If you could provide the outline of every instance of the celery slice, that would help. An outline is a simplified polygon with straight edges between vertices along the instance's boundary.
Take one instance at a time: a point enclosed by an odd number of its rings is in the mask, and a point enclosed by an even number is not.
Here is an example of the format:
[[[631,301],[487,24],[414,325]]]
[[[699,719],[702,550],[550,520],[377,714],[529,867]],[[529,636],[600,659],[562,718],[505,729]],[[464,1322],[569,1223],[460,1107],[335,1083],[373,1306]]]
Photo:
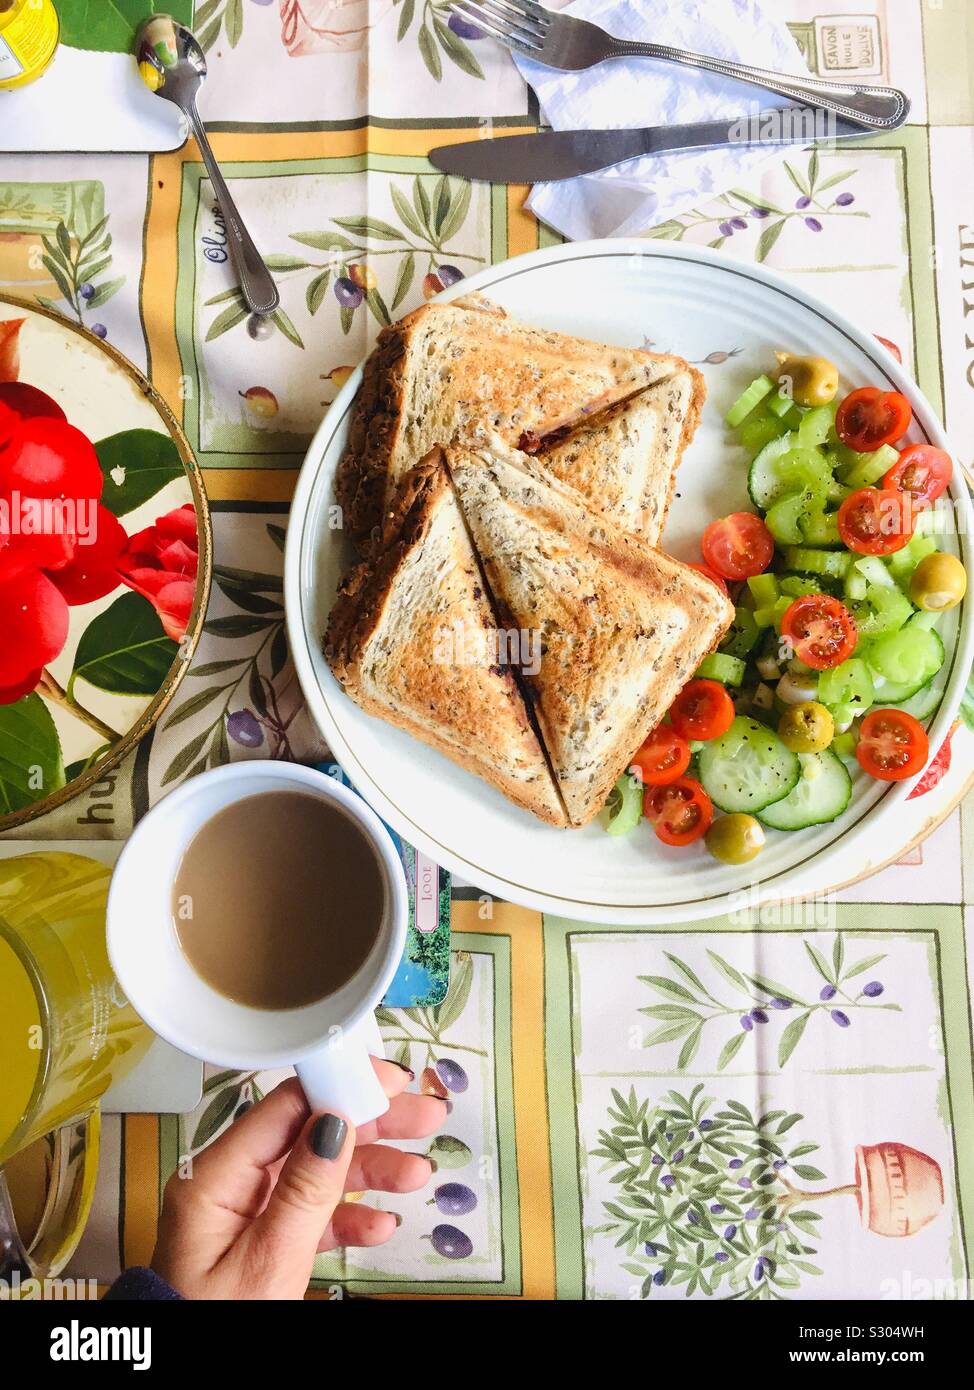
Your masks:
[[[725,418],[727,425],[732,428],[738,427],[747,417],[774,389],[774,384],[770,378],[763,374],[751,382],[748,386],[732,405],[728,411]]]

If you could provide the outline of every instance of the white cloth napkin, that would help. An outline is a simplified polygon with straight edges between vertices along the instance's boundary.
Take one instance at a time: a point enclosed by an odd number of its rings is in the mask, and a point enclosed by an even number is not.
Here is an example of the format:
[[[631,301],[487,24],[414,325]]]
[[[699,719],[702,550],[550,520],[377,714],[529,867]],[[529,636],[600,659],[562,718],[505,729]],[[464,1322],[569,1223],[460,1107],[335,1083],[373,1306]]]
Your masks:
[[[562,73],[518,56],[517,67],[536,92],[545,118],[554,130],[653,126],[739,116],[790,103],[767,92],[702,71],[646,58],[614,59],[582,72]],[[535,185],[527,205],[537,217],[572,240],[635,234],[724,192],[769,159],[783,157],[780,146],[737,147],[641,158],[605,171],[562,182]],[[759,0],[574,0],[563,12],[591,20],[617,37],[658,42],[702,54],[740,60],[750,65],[806,76],[809,72],[784,22]]]

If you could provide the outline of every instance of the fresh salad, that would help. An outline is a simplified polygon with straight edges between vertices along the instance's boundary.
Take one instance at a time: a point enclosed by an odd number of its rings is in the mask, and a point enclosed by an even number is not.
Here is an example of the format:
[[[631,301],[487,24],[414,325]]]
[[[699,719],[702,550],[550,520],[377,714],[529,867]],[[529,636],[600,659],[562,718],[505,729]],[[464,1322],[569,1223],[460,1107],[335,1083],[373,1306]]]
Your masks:
[[[901,444],[911,422],[911,406],[903,394],[867,385],[840,397],[837,368],[824,358],[779,353],[776,370],[751,382],[725,417],[750,456],[747,485],[755,512],[738,512],[711,522],[702,535],[700,570],[732,596],[736,619],[717,651],[707,656],[610,794],[603,817],[609,834],[624,835],[646,818],[663,844],[682,847],[703,839],[710,854],[726,864],[745,864],[762,852],[768,830],[791,832],[834,820],[847,808],[852,792],[851,768],[885,782],[912,778],[927,764],[930,750],[924,726],[943,696],[944,646],[937,629],[943,614],[962,601],[968,582],[962,562],[937,546],[934,504],[950,483],[953,463],[945,451],[927,444]]]

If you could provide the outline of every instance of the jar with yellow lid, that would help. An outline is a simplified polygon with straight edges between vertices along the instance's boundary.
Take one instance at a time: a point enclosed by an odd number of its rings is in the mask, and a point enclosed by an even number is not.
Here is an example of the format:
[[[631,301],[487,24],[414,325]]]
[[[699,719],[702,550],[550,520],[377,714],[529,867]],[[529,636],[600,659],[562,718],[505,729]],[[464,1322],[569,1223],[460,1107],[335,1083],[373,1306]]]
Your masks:
[[[59,39],[59,19],[52,0],[0,0],[0,93],[25,85],[40,76],[51,62],[57,48]]]

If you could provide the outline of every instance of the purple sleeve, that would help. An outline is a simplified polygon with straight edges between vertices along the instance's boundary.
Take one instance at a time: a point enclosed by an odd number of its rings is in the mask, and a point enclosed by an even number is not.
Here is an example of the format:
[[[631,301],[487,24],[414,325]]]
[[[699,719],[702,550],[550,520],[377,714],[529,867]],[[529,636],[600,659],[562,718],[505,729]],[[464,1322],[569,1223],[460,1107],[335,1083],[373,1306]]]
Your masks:
[[[104,1295],[103,1301],[182,1301],[183,1296],[152,1270],[146,1267],[133,1267],[123,1272]]]

